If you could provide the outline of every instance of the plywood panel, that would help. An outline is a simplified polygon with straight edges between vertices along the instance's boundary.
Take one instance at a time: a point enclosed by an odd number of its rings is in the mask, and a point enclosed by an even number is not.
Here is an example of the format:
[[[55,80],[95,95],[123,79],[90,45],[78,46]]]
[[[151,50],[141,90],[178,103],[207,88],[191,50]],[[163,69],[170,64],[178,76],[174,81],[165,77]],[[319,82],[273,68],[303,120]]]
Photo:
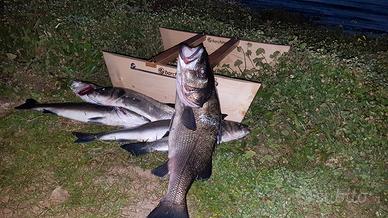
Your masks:
[[[157,65],[157,68],[146,66],[145,60],[135,58],[106,52],[104,52],[104,57],[113,86],[127,88],[140,92],[162,102],[169,103],[173,103],[175,100],[175,90],[176,86],[175,81],[176,69],[174,66],[166,65]],[[226,119],[234,121],[241,122],[245,115],[254,97],[260,86],[259,83],[225,77],[216,75],[217,88],[220,99],[221,109],[223,113],[228,114]]]

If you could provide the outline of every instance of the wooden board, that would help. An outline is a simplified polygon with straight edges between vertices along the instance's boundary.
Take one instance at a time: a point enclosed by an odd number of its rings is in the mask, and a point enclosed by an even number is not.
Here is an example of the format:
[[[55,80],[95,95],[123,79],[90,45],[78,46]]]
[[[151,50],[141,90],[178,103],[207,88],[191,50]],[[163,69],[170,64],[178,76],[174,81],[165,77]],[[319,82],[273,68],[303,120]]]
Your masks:
[[[231,51],[226,57],[221,60],[215,68],[215,70],[221,70],[226,69],[237,73],[241,73],[245,70],[256,69],[260,69],[260,63],[257,67],[255,62],[269,63],[267,64],[274,65],[276,60],[272,56],[277,53],[279,54],[278,57],[284,53],[289,51],[290,46],[267,44],[244,40],[240,40],[236,48]],[[159,28],[164,48],[166,50],[196,35],[198,33],[180,31],[164,28]],[[224,44],[230,40],[230,38],[210,35],[206,35],[206,39],[203,43],[207,51],[210,55]],[[258,55],[255,53],[259,51]],[[261,54],[260,52],[265,52]]]
[[[175,81],[176,70],[175,66],[157,64],[156,67],[146,65],[146,60],[105,52],[103,54],[113,86],[132,89],[165,103],[175,103],[175,90],[176,86]],[[228,114],[226,119],[238,122],[241,122],[249,108],[250,105],[260,86],[259,83],[236,79],[215,75],[222,113]]]

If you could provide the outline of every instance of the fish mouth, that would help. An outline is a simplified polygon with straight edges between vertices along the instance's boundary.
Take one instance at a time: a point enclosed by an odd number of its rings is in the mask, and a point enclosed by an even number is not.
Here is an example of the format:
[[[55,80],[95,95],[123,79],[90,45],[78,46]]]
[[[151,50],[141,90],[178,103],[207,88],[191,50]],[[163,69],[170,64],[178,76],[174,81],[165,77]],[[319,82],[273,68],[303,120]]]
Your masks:
[[[179,87],[178,94],[183,103],[187,106],[194,107],[202,107],[209,94],[208,93],[209,84],[207,72],[207,54],[205,49],[201,43],[199,46],[193,48],[186,45],[183,45],[180,47],[178,60],[177,75],[177,87]]]
[[[75,80],[71,83],[70,87],[73,92],[80,96],[88,94],[94,91],[96,87],[96,85],[83,82],[81,81]]]
[[[82,89],[80,91],[79,90],[77,94],[81,96],[92,93],[93,91],[94,93],[94,87],[92,85],[88,85],[86,86]]]
[[[189,64],[194,61],[198,59],[202,54],[204,50],[203,45],[200,45],[196,47],[192,48],[188,46],[184,45],[183,45],[179,51],[179,55],[182,60],[185,64]]]
[[[183,86],[185,93],[190,94],[192,93],[201,91],[203,88],[198,88],[191,86],[186,83],[183,85]]]

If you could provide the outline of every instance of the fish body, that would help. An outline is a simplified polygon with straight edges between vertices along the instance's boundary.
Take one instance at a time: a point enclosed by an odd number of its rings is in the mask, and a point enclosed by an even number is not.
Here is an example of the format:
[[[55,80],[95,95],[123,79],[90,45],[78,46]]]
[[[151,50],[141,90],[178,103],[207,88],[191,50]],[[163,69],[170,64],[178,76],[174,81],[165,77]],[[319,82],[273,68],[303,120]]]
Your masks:
[[[103,87],[90,83],[78,81],[73,81],[70,87],[76,95],[86,102],[103,105],[107,105],[121,107],[125,108],[145,117],[152,121],[167,119],[171,119],[175,109],[152,98],[132,90],[122,88],[110,87]]]
[[[153,152],[158,151],[159,151],[163,152],[168,151],[168,137],[164,137],[164,138],[154,141],[148,142],[140,142],[136,143],[126,144],[121,145],[121,149],[122,148],[126,150],[132,154],[137,156]]]
[[[131,141],[150,142],[155,141],[160,139],[168,133],[170,120],[159,120],[144,124],[140,126],[131,128],[123,129],[108,132],[94,133],[88,133],[72,132],[78,139],[74,142],[81,143],[85,143],[97,140],[100,141]]]
[[[170,174],[169,180],[168,191],[162,199],[157,207],[150,213],[148,217],[189,217],[188,213],[186,199],[186,195],[195,179],[209,179],[212,169],[212,156],[217,140],[217,136],[220,130],[221,118],[220,106],[214,83],[214,76],[208,61],[208,56],[204,47],[201,45],[195,48],[190,48],[186,46],[181,47],[178,59],[177,75],[176,79],[177,83],[177,92],[175,106],[175,114],[172,120],[168,142],[168,170]]]
[[[113,126],[130,127],[138,126],[149,122],[149,120],[140,115],[128,110],[124,108],[118,107],[97,105],[88,103],[39,103],[32,99],[27,99],[25,103],[15,108],[18,109],[29,109],[57,115],[63,117],[82,122],[109,125]]]
[[[141,155],[157,151],[168,151],[168,143],[165,139],[169,138],[166,136],[160,139],[154,141],[150,141],[138,143],[137,142],[123,145],[122,147],[130,153],[134,155]],[[221,134],[220,141],[216,142],[219,144],[226,142],[237,140],[243,138],[250,133],[249,129],[246,125],[236,122],[223,120],[221,123]],[[159,128],[164,130],[159,136],[168,131],[168,124],[163,128]],[[131,139],[126,137],[125,140],[129,140]],[[136,130],[136,127],[131,130]]]

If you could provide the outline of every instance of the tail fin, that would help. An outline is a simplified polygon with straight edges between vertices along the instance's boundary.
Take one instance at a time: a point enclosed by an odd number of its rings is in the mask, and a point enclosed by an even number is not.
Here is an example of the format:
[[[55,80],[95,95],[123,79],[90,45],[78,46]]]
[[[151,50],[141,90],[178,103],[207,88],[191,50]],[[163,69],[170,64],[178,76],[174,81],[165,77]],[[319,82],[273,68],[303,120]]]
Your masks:
[[[27,99],[24,104],[20,105],[14,108],[17,109],[30,109],[36,107],[36,106],[38,103],[36,100],[32,99]]]
[[[189,216],[188,212],[187,207],[188,206],[184,205],[173,204],[169,202],[161,201],[157,207],[146,217],[151,218],[188,218]]]
[[[90,133],[73,132],[72,133],[73,135],[77,137],[77,139],[73,142],[78,143],[86,143],[91,142],[97,139],[97,138],[96,134]]]
[[[135,143],[127,144],[120,145],[122,146],[120,147],[124,149],[133,155],[138,156],[143,155],[151,152],[147,148],[146,143],[142,142],[139,143]]]

